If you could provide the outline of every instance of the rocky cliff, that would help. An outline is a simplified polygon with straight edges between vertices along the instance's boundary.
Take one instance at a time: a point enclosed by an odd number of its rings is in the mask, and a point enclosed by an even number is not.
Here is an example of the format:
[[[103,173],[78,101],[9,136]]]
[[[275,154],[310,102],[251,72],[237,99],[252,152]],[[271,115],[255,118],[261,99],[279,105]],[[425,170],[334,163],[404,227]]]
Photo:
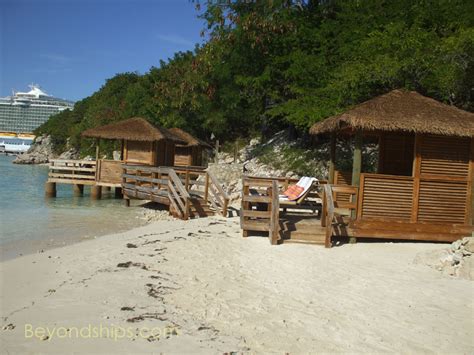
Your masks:
[[[79,158],[79,153],[75,148],[71,148],[59,155],[54,153],[53,146],[50,136],[44,135],[37,137],[34,142],[26,153],[20,155],[12,162],[18,164],[41,164],[48,163],[52,159],[75,159]]]

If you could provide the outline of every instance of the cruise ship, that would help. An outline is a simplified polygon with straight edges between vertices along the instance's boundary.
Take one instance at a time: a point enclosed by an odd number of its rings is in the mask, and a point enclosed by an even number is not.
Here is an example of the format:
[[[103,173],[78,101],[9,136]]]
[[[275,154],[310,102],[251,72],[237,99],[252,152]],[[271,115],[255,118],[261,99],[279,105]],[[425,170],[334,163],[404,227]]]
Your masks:
[[[27,151],[32,141],[32,136],[30,136],[35,129],[48,120],[50,116],[67,109],[73,109],[74,102],[54,97],[47,94],[37,85],[31,83],[29,92],[14,92],[11,96],[0,98],[0,151],[5,150],[14,153],[19,153]]]

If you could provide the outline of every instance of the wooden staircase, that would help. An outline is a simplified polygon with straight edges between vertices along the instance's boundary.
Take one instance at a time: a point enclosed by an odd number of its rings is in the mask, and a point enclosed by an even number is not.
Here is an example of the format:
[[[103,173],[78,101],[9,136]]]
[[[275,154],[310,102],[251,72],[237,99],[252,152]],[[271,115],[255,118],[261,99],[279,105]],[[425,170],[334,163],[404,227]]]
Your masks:
[[[195,197],[191,196],[190,203],[189,214],[189,218],[193,218],[206,217],[216,215],[216,210],[212,208],[212,206],[202,198],[200,197]]]
[[[191,167],[155,167],[123,164],[122,187],[124,197],[127,201],[132,198],[152,201],[169,206],[170,213],[177,218],[183,219],[205,217],[219,214],[226,217],[229,197],[215,177],[203,168]]]
[[[280,243],[299,243],[325,245],[326,228],[321,226],[319,218],[313,215],[304,216],[300,215],[289,215],[285,214],[280,217],[279,223],[280,229]]]

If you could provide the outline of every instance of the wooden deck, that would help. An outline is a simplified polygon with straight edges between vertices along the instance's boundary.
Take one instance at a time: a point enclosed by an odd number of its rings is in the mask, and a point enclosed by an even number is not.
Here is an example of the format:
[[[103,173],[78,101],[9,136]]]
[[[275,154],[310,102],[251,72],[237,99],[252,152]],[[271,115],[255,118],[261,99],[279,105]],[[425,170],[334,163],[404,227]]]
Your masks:
[[[314,201],[306,206],[295,206],[287,211],[280,204],[278,197],[273,191],[281,192],[289,183],[294,183],[293,179],[249,177],[243,176],[243,186],[241,216],[241,226],[244,238],[255,232],[266,232],[271,244],[294,243],[320,244],[330,247],[339,240],[355,241],[355,238],[365,238],[451,242],[463,237],[471,235],[473,229],[471,225],[459,223],[446,223],[446,215],[441,215],[436,223],[412,220],[412,204],[400,203],[396,200],[398,196],[405,198],[405,194],[410,194],[413,186],[408,189],[397,188],[393,194],[380,194],[373,198],[367,196],[365,188],[372,185],[364,184],[369,178],[375,179],[374,174],[362,176],[363,182],[360,188],[348,185],[333,185],[322,182],[314,196],[321,200],[321,210],[314,211]],[[380,181],[395,180],[394,176],[382,176]],[[400,177],[401,182],[411,181],[409,177]],[[367,207],[362,211],[360,206],[371,206],[374,202],[376,207]],[[369,213],[377,215],[375,217],[364,215]],[[400,219],[400,216],[406,216],[407,220]],[[439,210],[448,208],[444,206]]]

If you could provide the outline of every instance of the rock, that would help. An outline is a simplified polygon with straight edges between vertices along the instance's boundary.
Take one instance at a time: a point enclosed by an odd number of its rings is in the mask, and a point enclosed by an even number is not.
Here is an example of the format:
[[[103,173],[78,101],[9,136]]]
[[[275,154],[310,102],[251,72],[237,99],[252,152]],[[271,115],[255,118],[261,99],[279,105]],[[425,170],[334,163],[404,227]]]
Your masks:
[[[70,148],[70,149],[62,153],[58,158],[58,159],[65,160],[70,160],[79,159],[79,153],[77,149],[75,148]]]
[[[120,160],[121,160],[121,152],[119,151],[113,151],[112,156],[113,156],[113,160],[117,161]]]
[[[467,237],[463,239],[464,248],[467,252],[472,253],[474,253],[474,237]]]
[[[454,242],[446,249],[432,251],[418,254],[414,261],[416,263],[421,263],[431,267],[441,272],[445,275],[462,278],[470,280],[474,280],[474,259],[472,249],[474,246],[474,237],[467,237]]]
[[[50,159],[53,159],[57,157],[53,150],[53,145],[50,137],[46,135],[37,137],[27,152],[18,156],[12,163],[19,164],[37,164],[48,163]]]

